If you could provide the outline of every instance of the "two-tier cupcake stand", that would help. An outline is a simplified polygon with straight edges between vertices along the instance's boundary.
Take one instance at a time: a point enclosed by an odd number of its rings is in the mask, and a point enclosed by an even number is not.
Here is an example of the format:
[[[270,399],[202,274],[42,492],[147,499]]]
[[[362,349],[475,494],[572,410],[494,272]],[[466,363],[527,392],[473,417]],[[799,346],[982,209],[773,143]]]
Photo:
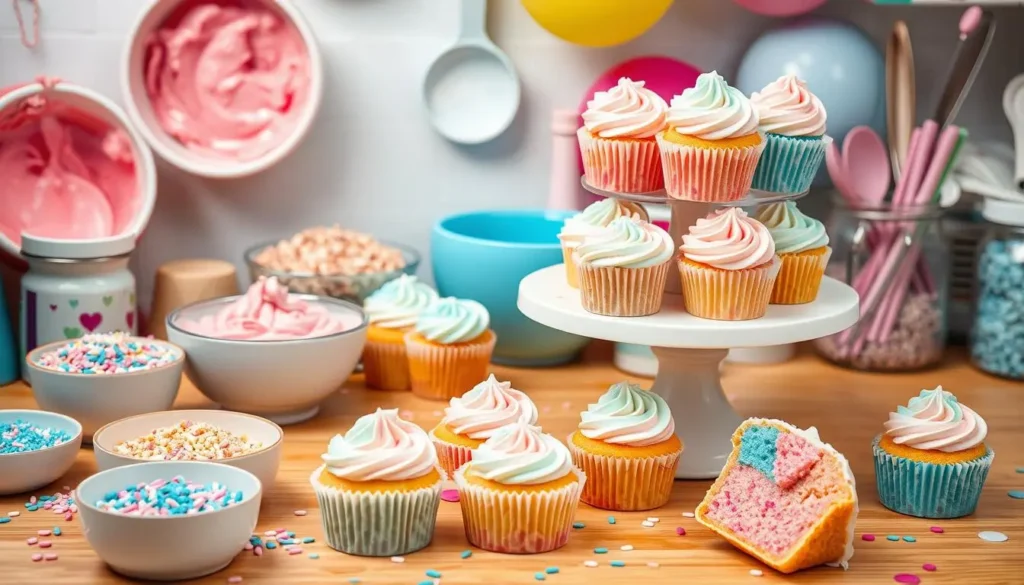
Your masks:
[[[567,285],[564,266],[556,265],[532,273],[521,281],[517,306],[530,319],[555,329],[591,338],[651,346],[660,364],[652,390],[666,399],[675,419],[676,433],[683,442],[685,450],[675,476],[682,479],[704,479],[718,477],[731,450],[730,436],[741,420],[728,401],[721,387],[719,366],[730,348],[772,346],[815,339],[839,332],[853,325],[859,316],[858,295],[851,287],[825,276],[816,301],[802,305],[771,305],[763,318],[746,321],[717,321],[694,317],[683,309],[680,278],[674,269],[666,282],[666,294],[660,313],[643,317],[612,317],[593,314],[581,308],[580,291]],[[671,199],[662,192],[642,194],[623,194],[604,191],[592,187],[583,180],[583,187],[597,195],[641,203],[669,205],[671,211],[670,234],[677,245],[688,228],[719,205]],[[752,191],[746,199],[726,204],[730,206],[750,207],[803,196]]]

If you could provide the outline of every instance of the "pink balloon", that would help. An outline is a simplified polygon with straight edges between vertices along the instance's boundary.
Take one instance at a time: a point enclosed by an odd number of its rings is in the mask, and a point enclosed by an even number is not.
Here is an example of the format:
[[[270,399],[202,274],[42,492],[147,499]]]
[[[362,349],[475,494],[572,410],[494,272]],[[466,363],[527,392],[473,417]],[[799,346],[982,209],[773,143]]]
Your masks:
[[[739,5],[753,12],[761,15],[779,17],[787,17],[805,14],[823,5],[828,0],[733,0]]]

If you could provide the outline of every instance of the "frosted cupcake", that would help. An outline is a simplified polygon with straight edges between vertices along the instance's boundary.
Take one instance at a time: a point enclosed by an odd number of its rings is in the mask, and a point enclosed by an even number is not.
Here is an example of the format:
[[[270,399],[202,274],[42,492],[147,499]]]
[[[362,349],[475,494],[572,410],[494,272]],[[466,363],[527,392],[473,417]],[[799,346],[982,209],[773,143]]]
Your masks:
[[[578,245],[588,236],[600,233],[601,229],[608,226],[611,222],[619,217],[631,217],[649,221],[649,217],[645,209],[639,204],[632,202],[621,201],[609,198],[593,203],[579,213],[566,220],[558,236],[562,246],[564,264],[566,269],[567,283],[574,288],[579,288],[578,272],[572,260],[572,255]]]
[[[683,237],[678,264],[682,282],[684,307],[689,313],[701,318],[733,321],[755,319],[765,314],[782,261],[776,256],[774,241],[764,225],[748,216],[742,209],[733,207],[718,210],[696,222]]]
[[[776,253],[781,261],[781,267],[775,282],[770,301],[771,304],[791,305],[808,303],[815,300],[831,254],[829,239],[824,226],[821,222],[802,213],[793,202],[781,202],[763,206],[755,217],[766,226],[773,239]]]
[[[881,504],[894,511],[914,517],[946,519],[971,515],[975,510],[995,454],[985,443],[988,427],[984,419],[940,386],[933,390],[923,390],[905,406],[899,406],[884,425],[885,432],[874,439],[873,448],[878,493]]]
[[[760,130],[764,133],[766,144],[755,173],[752,185],[754,189],[784,193],[800,193],[809,189],[824,159],[827,145],[831,142],[831,138],[825,136],[827,116],[826,111],[821,101],[809,91],[805,83],[794,75],[785,75],[768,85],[760,92],[752,94],[751,101],[758,113]]]
[[[413,328],[404,338],[409,365],[411,388],[413,393],[421,397],[436,400],[447,400],[461,395],[476,384],[488,374],[490,360],[496,341],[496,335],[489,327],[489,312],[479,302],[448,297],[437,301],[420,313]]]
[[[567,543],[586,476],[573,466],[568,449],[555,438],[541,432],[539,428],[521,421],[500,429],[474,452],[473,459],[456,471],[454,478],[459,492],[466,537],[472,545],[488,551],[517,554],[543,553],[560,548]]]
[[[606,91],[596,93],[583,114],[584,126],[577,131],[587,181],[591,186],[608,191],[624,193],[641,193],[661,190],[664,184],[660,158],[654,136],[665,128],[667,105],[660,96],[644,87],[644,82],[621,77],[616,86]]]
[[[520,421],[530,425],[537,425],[538,413],[535,405],[524,392],[512,388],[510,382],[499,382],[493,375],[460,397],[451,399],[440,423],[429,434],[436,449],[441,466],[450,478],[456,470],[472,458],[472,452],[493,435],[500,427]]]
[[[367,334],[367,341],[363,351],[362,361],[367,386],[383,390],[410,390],[409,370],[404,337],[412,328],[421,312],[438,299],[438,293],[412,275],[404,275],[385,284],[364,301],[364,309],[370,322]]]
[[[740,91],[728,85],[716,71],[700,75],[695,85],[672,99],[667,118],[667,129],[657,136],[661,154],[667,192],[669,196],[677,199],[706,202],[729,202],[741,199],[747,195],[764,143],[758,131],[758,116],[748,98]]]
[[[310,479],[318,500],[327,545],[336,550],[352,555],[383,557],[410,553],[429,545],[433,535],[440,498],[442,480],[447,479],[438,467],[436,453],[426,433],[414,424],[400,419],[396,410],[378,409],[375,413],[361,417],[344,436],[336,435],[329,443],[327,452],[322,457],[324,464],[315,470]]]
[[[683,446],[674,433],[675,424],[667,404],[660,396],[627,382],[616,383],[582,414],[578,430],[568,437],[567,444],[574,463],[588,478],[581,497],[583,502],[598,508],[620,511],[650,510],[665,505],[671,497],[675,472]]]
[[[579,273],[582,305],[586,311],[596,314],[622,317],[650,315],[660,311],[666,280],[674,251],[674,245],[669,234],[660,227],[645,221],[624,217],[615,220],[599,233],[586,239],[576,249],[573,259]]]

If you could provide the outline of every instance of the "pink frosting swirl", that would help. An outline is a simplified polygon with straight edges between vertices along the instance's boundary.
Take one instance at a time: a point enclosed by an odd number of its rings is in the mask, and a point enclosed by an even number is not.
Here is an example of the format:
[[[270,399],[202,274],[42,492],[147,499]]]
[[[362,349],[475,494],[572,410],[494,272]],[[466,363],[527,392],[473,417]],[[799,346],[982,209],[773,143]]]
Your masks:
[[[760,119],[760,127],[763,131],[788,136],[823,136],[826,131],[827,113],[820,99],[809,91],[805,82],[792,75],[785,75],[768,85],[760,92],[754,93],[751,97],[751,101],[759,113]]]
[[[657,93],[644,88],[644,81],[635,82],[628,78],[620,78],[617,85],[607,91],[595,93],[594,98],[587,103],[588,109],[582,114],[585,130],[603,138],[650,138],[665,128],[668,105]]]
[[[723,270],[741,270],[758,266],[773,261],[775,257],[775,247],[774,242],[767,228],[736,206],[717,210],[707,217],[698,219],[695,225],[690,227],[688,235],[683,235],[680,250],[685,258]]]
[[[309,304],[299,298],[289,295],[287,287],[278,283],[276,277],[261,277],[243,295],[213,315],[207,315],[195,321],[183,320],[179,325],[187,331],[221,339],[244,340],[283,340],[319,337],[341,332],[356,327],[355,318],[347,320],[319,305]]]
[[[361,417],[344,436],[336,435],[329,443],[327,452],[321,456],[328,471],[338,477],[353,481],[402,481],[423,477],[438,467],[436,451],[424,430],[412,423],[399,418],[397,409],[386,410],[378,408],[374,413]]]
[[[939,387],[932,390],[922,390],[918,396],[911,399],[907,406],[899,406],[896,412],[890,413],[888,421],[884,425],[886,434],[891,437],[894,443],[922,450],[934,450],[950,453],[973,448],[983,443],[988,431],[987,423],[976,412],[957,401],[956,397]]]
[[[512,388],[510,382],[499,382],[492,373],[487,380],[479,384],[459,398],[451,398],[449,407],[445,409],[445,415],[442,423],[449,427],[454,433],[478,440],[487,440],[500,428],[506,425],[521,421],[531,425],[537,425],[538,415],[536,407],[529,397],[523,392]]]

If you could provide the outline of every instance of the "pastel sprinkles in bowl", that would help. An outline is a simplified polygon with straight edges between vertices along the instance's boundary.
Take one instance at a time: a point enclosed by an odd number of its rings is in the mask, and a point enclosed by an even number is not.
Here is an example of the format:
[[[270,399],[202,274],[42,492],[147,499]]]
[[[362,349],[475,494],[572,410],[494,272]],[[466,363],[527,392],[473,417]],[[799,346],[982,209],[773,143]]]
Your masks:
[[[117,443],[114,448],[115,454],[138,459],[153,461],[217,461],[248,455],[264,449],[263,443],[250,440],[246,434],[239,435],[208,423],[184,420],[174,425],[156,429],[147,434]]]
[[[170,345],[132,336],[123,332],[92,334],[71,341],[51,351],[44,352],[37,358],[35,365],[44,369],[72,374],[96,374],[107,375],[127,373],[159,368],[174,363],[183,357],[181,351]]]

